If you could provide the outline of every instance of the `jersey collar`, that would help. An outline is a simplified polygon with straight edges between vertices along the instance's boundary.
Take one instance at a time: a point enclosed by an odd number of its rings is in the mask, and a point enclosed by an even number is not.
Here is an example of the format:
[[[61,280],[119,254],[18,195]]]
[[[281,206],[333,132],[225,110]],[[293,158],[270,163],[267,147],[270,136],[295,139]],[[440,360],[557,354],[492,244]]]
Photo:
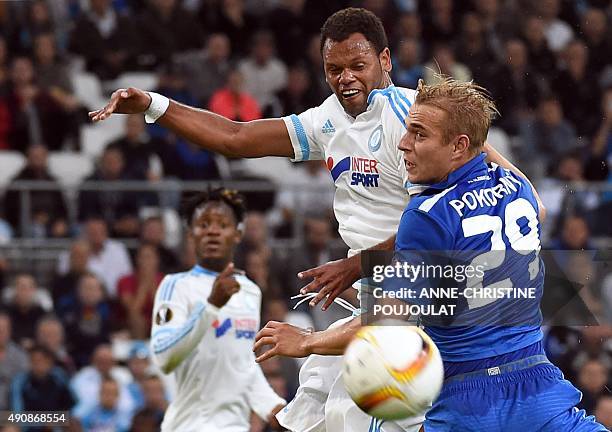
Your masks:
[[[197,263],[191,270],[192,275],[193,274],[204,274],[217,277],[219,273],[205,268],[201,266]]]
[[[485,174],[487,170],[487,166],[485,163],[486,153],[482,153],[475,157],[454,171],[449,174],[447,178],[441,182],[431,185],[430,188],[440,189],[443,190],[456,184],[465,177],[475,174],[480,171],[484,171]]]

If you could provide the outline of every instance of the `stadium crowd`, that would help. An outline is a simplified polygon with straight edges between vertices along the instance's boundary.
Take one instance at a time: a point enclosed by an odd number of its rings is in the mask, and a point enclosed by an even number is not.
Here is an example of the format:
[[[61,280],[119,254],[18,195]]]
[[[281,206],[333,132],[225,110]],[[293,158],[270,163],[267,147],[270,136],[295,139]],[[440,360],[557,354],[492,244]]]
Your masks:
[[[124,130],[93,154],[86,150],[87,111],[95,108],[77,87],[75,76],[86,76],[106,91],[126,72],[154,74],[155,90],[174,99],[242,121],[301,112],[322,102],[331,92],[323,76],[318,31],[328,14],[348,5],[367,7],[383,19],[391,45],[394,85],[415,88],[419,79],[430,82],[438,71],[462,80],[474,80],[489,89],[501,113],[490,133],[489,141],[534,179],[550,215],[544,229],[551,260],[547,268],[580,286],[578,297],[597,326],[557,325],[547,329],[547,354],[584,393],[580,406],[612,428],[612,272],[592,255],[571,252],[610,248],[612,233],[612,2],[605,0],[360,0],[32,0],[25,2],[0,2],[0,159],[13,152],[23,153],[24,166],[4,187],[0,216],[0,243],[8,248],[12,239],[65,239],[71,247],[58,256],[54,272],[25,271],[0,252],[0,410],[71,410],[75,430],[91,430],[107,424],[119,431],[156,431],[172,393],[172,383],[151,365],[145,340],[149,337],[154,293],[164,274],[189,269],[196,263],[192,245],[179,229],[169,230],[163,209],[177,207],[181,194],[113,189],[113,183],[135,181],[154,183],[163,180],[253,180],[238,160],[227,160],[197,148],[156,125],[146,126],[141,115],[120,117]],[[296,272],[344,256],[332,217],[333,186],[324,162],[312,161],[295,166],[286,182],[271,182],[272,194],[253,193],[236,263],[264,292],[263,323],[271,319],[322,329],[343,313],[342,309],[292,311],[289,298],[300,290]],[[97,160],[82,180],[108,184],[108,188],[67,193],[50,168],[48,159],[56,152],[75,152]],[[297,361],[275,358],[261,365],[275,392],[289,400],[297,388]],[[34,190],[23,192],[11,186],[30,179],[54,182],[56,191]],[[289,250],[273,247],[278,238],[303,238],[301,244]],[[558,278],[548,281],[547,291],[563,286]],[[266,428],[254,417],[252,432]],[[294,223],[296,214],[301,213],[302,227]],[[574,289],[563,302],[577,297]]]

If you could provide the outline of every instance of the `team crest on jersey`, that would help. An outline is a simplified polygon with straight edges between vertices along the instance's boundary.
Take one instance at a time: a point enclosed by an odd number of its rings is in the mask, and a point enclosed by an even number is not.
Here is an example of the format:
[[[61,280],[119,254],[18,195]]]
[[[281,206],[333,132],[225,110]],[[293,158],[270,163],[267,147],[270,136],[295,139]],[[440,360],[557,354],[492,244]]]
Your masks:
[[[327,166],[333,178],[334,182],[345,172],[350,172],[351,178],[350,185],[353,186],[363,185],[365,187],[379,187],[379,179],[380,175],[378,171],[378,165],[379,161],[375,159],[364,158],[360,157],[348,157],[344,158],[335,164],[332,157],[328,157],[327,162]]]
[[[155,318],[155,321],[157,325],[163,325],[171,321],[173,317],[173,313],[171,309],[167,305],[163,305],[158,311]]]
[[[381,147],[382,139],[382,125],[379,125],[371,134],[368,140],[368,147],[371,152],[376,152]]]

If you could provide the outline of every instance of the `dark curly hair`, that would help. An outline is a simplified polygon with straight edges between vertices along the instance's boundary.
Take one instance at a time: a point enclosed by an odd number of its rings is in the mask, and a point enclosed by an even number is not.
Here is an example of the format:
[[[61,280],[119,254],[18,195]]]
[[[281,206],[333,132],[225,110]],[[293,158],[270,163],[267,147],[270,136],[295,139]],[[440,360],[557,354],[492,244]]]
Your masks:
[[[388,41],[383,24],[379,18],[373,13],[367,9],[349,7],[336,12],[326,20],[321,30],[320,50],[322,51],[327,39],[337,42],[341,42],[345,40],[353,33],[361,33],[373,46],[379,55],[388,45]]]
[[[217,188],[196,194],[185,200],[182,204],[181,209],[181,213],[186,224],[190,225],[197,209],[203,205],[210,202],[215,202],[224,203],[230,207],[233,212],[237,225],[243,221],[246,210],[245,201],[245,197],[237,191],[224,188]]]

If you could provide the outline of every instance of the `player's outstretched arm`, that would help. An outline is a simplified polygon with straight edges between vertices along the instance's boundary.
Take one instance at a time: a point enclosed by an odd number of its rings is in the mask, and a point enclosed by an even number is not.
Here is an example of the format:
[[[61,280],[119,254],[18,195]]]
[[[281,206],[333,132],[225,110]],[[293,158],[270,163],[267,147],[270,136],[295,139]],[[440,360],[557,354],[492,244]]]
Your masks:
[[[361,320],[358,316],[351,320],[337,327],[329,328],[323,331],[312,332],[284,323],[273,321],[268,322],[264,328],[258,332],[253,350],[256,352],[268,344],[271,348],[256,358],[257,363],[278,355],[290,357],[305,357],[311,354],[328,355],[341,355],[361,326]]]
[[[318,304],[321,300],[326,299],[321,310],[326,310],[340,294],[350,287],[358,280],[363,277],[361,265],[361,252],[353,256],[339,260],[333,261],[311,269],[298,273],[298,278],[303,279],[313,278],[314,280],[300,290],[302,294],[313,292],[317,292],[317,294],[308,304],[312,307]],[[383,242],[367,250],[384,250],[393,251],[395,244],[395,236],[393,236]]]
[[[282,119],[269,119],[246,122],[236,122],[206,110],[196,108],[181,104],[169,99],[169,104],[163,115],[157,119],[157,123],[171,130],[176,134],[204,149],[231,157],[255,157],[272,156],[295,157],[287,129]],[[156,107],[151,107],[153,100],[150,93],[136,88],[117,89],[105,107],[88,113],[90,118],[93,122],[103,121],[114,113],[129,114],[148,113],[150,109],[154,111]],[[158,94],[155,98],[163,98]]]

